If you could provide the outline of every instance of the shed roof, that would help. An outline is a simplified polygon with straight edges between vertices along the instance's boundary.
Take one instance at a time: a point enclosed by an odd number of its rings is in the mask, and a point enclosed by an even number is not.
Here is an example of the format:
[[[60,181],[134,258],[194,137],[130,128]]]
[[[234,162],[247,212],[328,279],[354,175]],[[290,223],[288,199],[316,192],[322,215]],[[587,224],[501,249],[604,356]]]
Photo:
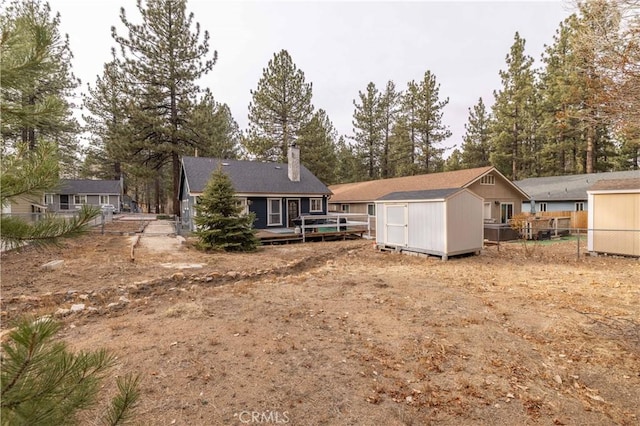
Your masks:
[[[202,193],[213,172],[220,166],[230,178],[236,193],[269,194],[313,194],[326,195],[331,194],[330,190],[304,166],[300,165],[300,182],[293,182],[288,177],[288,165],[284,163],[263,162],[239,160],[231,160],[202,157],[182,157],[183,175],[187,182],[190,193],[195,194]]]
[[[594,173],[589,174],[571,175],[546,177],[530,178],[514,182],[518,186],[527,193],[536,201],[562,201],[587,200],[587,190],[593,185],[601,180],[639,178],[640,176],[640,171],[622,171],[618,172]]]
[[[601,180],[596,183],[589,188],[589,191],[614,190],[640,190],[640,176],[639,178],[625,179],[609,179]]]
[[[448,188],[446,189],[423,190],[415,191],[401,191],[388,194],[378,199],[378,201],[393,200],[436,200],[445,199],[454,194],[463,190],[462,188]]]
[[[484,167],[453,171],[401,177],[329,186],[332,192],[331,202],[365,202],[379,199],[384,196],[393,192],[418,191],[467,187],[475,182],[483,176],[491,172],[500,174],[493,166]],[[515,190],[522,192],[519,188],[515,186]],[[522,193],[523,197],[527,198],[526,194]]]
[[[121,193],[121,184],[120,180],[102,180],[80,179],[61,179],[56,192],[60,194],[92,194],[90,195],[105,194],[115,195]]]

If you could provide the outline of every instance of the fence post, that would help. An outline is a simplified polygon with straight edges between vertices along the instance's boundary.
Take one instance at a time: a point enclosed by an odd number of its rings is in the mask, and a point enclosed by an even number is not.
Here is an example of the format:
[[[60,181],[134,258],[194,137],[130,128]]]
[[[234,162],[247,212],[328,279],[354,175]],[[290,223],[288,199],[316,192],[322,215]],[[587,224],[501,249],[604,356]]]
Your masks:
[[[580,229],[578,229],[577,236],[577,260],[580,260]]]
[[[105,211],[101,212],[101,220],[102,218],[101,225],[101,234],[104,235],[105,233]]]

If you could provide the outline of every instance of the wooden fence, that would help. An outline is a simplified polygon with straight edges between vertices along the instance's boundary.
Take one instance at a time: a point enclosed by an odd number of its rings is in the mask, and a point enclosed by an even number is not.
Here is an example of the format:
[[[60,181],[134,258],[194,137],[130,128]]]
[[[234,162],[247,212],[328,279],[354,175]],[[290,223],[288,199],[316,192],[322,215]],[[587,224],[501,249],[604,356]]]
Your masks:
[[[551,212],[539,212],[534,215],[537,217],[570,217],[570,228],[575,229],[587,229],[588,225],[588,211],[553,211]]]

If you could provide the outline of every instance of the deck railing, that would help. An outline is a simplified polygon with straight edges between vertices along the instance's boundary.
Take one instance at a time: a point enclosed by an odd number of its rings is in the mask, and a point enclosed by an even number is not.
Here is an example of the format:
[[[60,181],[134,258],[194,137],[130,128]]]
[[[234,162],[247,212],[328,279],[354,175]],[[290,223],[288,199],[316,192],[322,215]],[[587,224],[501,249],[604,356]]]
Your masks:
[[[368,214],[344,213],[331,213],[326,215],[306,215],[301,217],[300,224],[294,230],[301,233],[303,242],[305,242],[308,234],[321,232],[326,233],[357,233],[367,238],[371,238],[371,228]]]

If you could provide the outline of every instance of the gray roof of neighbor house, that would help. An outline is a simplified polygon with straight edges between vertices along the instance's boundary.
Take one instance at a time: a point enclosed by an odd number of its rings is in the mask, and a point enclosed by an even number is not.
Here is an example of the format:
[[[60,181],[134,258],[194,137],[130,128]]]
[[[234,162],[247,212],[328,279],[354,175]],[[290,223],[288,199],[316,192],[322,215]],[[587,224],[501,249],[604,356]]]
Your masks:
[[[593,185],[601,180],[620,179],[636,178],[640,177],[640,171],[622,171],[618,172],[612,172],[559,176],[531,178],[513,182],[529,195],[531,199],[537,202],[542,201],[562,201],[587,200],[587,190]]]
[[[437,200],[444,199],[464,189],[460,188],[449,188],[447,189],[421,190],[422,191],[402,191],[390,193],[379,198],[378,201],[391,200]]]
[[[332,192],[304,166],[300,164],[300,182],[292,182],[288,176],[288,164],[282,163],[236,160],[226,160],[202,157],[182,157],[183,171],[180,179],[185,179],[191,194],[202,193],[213,172],[220,166],[227,173],[233,184],[236,193],[245,194],[313,194],[328,195]]]
[[[104,194],[121,194],[121,184],[120,180],[109,180],[71,179],[61,179],[58,187],[54,192],[61,194],[87,194],[91,195]]]

